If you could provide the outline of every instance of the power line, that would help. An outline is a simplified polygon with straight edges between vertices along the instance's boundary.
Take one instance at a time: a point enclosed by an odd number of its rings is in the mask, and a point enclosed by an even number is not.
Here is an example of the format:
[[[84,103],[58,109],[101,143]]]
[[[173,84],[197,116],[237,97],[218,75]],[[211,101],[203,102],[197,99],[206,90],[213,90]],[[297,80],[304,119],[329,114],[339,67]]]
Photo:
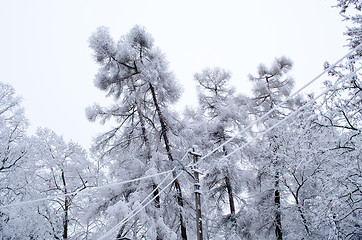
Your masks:
[[[299,93],[313,83],[318,80],[321,76],[330,71],[339,63],[346,58],[350,56],[353,52],[358,50],[362,48],[362,44],[359,45],[326,69],[316,77],[310,81],[283,101],[274,107],[256,120],[251,123],[246,127],[240,131],[234,136],[219,146],[200,158],[199,163],[214,153],[233,140],[238,136],[243,133],[244,133],[257,123],[261,121],[266,118],[266,117]],[[124,181],[95,187],[89,187],[81,191],[76,191],[71,193],[55,195],[50,197],[42,198],[5,205],[0,207],[2,209],[11,207],[24,205],[44,201],[48,201],[56,198],[70,196],[76,194],[83,194],[88,191],[93,190],[111,187],[133,182],[145,179],[162,175],[167,173],[171,173],[175,168],[174,169],[167,171],[134,179]],[[308,102],[296,110],[291,113],[286,117],[266,130],[258,136],[253,138],[247,143],[237,148],[227,155],[220,159],[222,160],[234,154],[238,151],[247,146],[253,141],[269,132],[289,119],[297,113],[307,107],[311,102],[316,100],[328,92],[332,88],[329,88],[314,98],[309,100]],[[148,202],[137,210],[133,211],[134,213],[128,217],[124,219],[99,239],[103,239],[109,235],[117,228],[126,222],[137,214],[148,205],[176,180],[183,172],[181,171],[173,180],[168,183],[164,189],[163,189],[155,196]],[[336,81],[341,81],[353,74],[354,74],[362,68],[359,68],[352,73]],[[151,193],[151,194],[144,199],[141,203],[142,204],[152,195],[157,188]],[[168,174],[162,183],[168,178]],[[186,157],[187,153],[186,153],[182,160]],[[157,187],[159,187],[160,183]]]
[[[362,43],[353,49],[333,64],[331,65],[327,68],[321,73],[306,84],[299,89],[299,90],[295,92],[270,110],[244,128],[222,144],[217,147],[202,157],[200,158],[199,162],[203,161],[206,158],[210,156],[217,151],[233,140],[238,136],[244,133],[257,123],[263,120],[264,119],[278,108],[284,104],[303,90],[320,78],[321,76],[330,71],[339,63],[346,58],[350,56],[353,52],[358,50],[362,48]]]
[[[162,175],[171,172],[175,170],[175,167],[174,169],[146,176],[128,180],[120,182],[112,183],[100,186],[92,187],[85,188],[85,189],[65,194],[61,194],[50,196],[43,198],[36,199],[14,203],[13,203],[6,205],[0,206],[0,209],[3,209],[11,207],[25,205],[34,203],[39,202],[52,200],[56,198],[64,197],[68,196],[85,194],[88,191],[95,190],[117,186],[133,182],[150,178]],[[186,157],[188,152],[191,150],[189,149],[180,161],[182,162]]]
[[[362,43],[360,45],[348,53],[328,68],[326,69],[316,77],[306,84],[283,101],[243,129],[230,139],[211,151],[200,159],[199,163],[230,142],[237,136],[243,133],[252,127],[252,126],[261,121],[277,109],[310,85],[317,80],[323,75],[331,70],[341,61],[349,56],[355,51],[362,48]],[[334,86],[328,88],[316,97],[311,99],[301,107],[291,113],[286,117],[252,139],[247,143],[237,148],[227,155],[219,160],[223,160],[239,151],[253,142],[253,141],[269,132],[291,118],[296,114],[308,106],[312,102],[318,99],[332,89],[338,82],[342,81],[347,78],[359,71],[362,67],[358,68],[358,69],[342,78],[337,80]],[[127,217],[105,234],[99,240],[103,239],[108,236],[117,228],[121,226],[138,213],[149,204],[175,180],[183,172],[180,172],[167,186],[145,205],[137,210],[131,217]],[[194,165],[190,164],[189,167]]]
[[[157,194],[146,204],[137,210],[136,209],[129,213],[127,217],[124,218],[121,222],[117,224],[111,229],[98,239],[99,240],[101,240],[110,235],[118,228],[124,224],[133,217],[137,214],[148,205],[155,199],[169,186],[184,172],[182,170],[178,175],[167,184],[166,187]],[[168,177],[170,175],[167,175],[165,179],[144,199],[140,204],[142,205],[150,196],[154,194],[154,193],[159,187]],[[182,159],[177,161],[182,164],[183,166],[182,161],[186,158],[188,154],[192,149],[190,149],[192,148],[188,149]],[[176,169],[176,168],[176,167],[169,171],[172,172]],[[132,213],[133,211],[133,215]]]
[[[281,102],[266,113],[251,123],[222,144],[217,147],[202,157],[201,157],[199,161],[201,161],[210,156],[217,151],[233,140],[238,136],[244,133],[257,123],[263,120],[264,119],[278,108],[283,105],[292,98],[298,94],[303,90],[320,78],[321,76],[330,71],[339,63],[346,58],[350,56],[353,52],[358,50],[362,48],[362,43],[353,49],[333,64],[331,65],[327,68],[321,73],[306,84],[299,89],[299,90],[295,92],[283,101]]]
[[[92,187],[85,188],[84,190],[80,190],[73,192],[65,194],[61,194],[32,200],[19,202],[6,205],[0,206],[0,209],[3,209],[11,207],[25,205],[34,203],[39,202],[53,200],[53,199],[62,197],[71,196],[76,194],[79,195],[87,193],[88,191],[95,190],[112,187],[121,185],[133,182],[150,178],[166,174],[171,172],[174,170],[169,170],[167,171],[138,178],[128,180],[120,182],[113,183],[100,186]]]
[[[132,218],[145,208],[147,206],[171,185],[183,172],[182,170],[178,175],[169,182],[163,189],[144,205],[136,210],[134,210],[132,215],[129,214],[129,216],[125,217],[122,221],[117,224],[111,229],[99,238],[98,239],[98,240],[102,240],[105,239],[114,233],[115,229],[116,230],[124,224],[130,219]],[[142,202],[143,203],[150,195],[146,197]],[[168,176],[164,179],[165,180],[166,180]],[[153,193],[154,192],[150,193],[153,194]],[[159,185],[158,186],[159,188]]]
[[[245,147],[249,145],[255,140],[259,138],[272,130],[277,127],[291,118],[297,113],[301,111],[306,108],[309,104],[320,98],[321,96],[325,95],[328,91],[332,90],[336,87],[338,83],[350,77],[355,74],[362,69],[362,67],[359,67],[358,69],[345,76],[342,78],[338,79],[332,87],[328,87],[326,90],[321,93],[316,97],[309,100],[302,106],[295,110],[287,116],[278,122],[250,140],[246,143],[239,147],[235,149],[231,152],[219,160],[220,162],[223,160],[239,151]],[[204,158],[199,161],[200,162],[206,158]],[[188,167],[192,166],[194,165],[188,165],[190,166]]]

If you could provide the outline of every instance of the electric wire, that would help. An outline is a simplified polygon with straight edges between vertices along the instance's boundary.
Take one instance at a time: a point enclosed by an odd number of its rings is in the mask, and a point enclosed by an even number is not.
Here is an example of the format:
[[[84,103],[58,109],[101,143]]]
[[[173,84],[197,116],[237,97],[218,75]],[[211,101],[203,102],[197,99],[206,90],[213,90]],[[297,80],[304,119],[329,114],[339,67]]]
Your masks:
[[[333,88],[329,88],[327,89],[316,97],[312,99],[311,99],[305,104],[296,110],[291,113],[286,117],[275,124],[265,131],[264,131],[258,136],[254,138],[247,143],[249,143],[258,138],[264,135],[272,130],[277,127],[291,118],[297,113],[301,111],[306,108],[309,104],[318,99],[322,96],[324,95]],[[246,143],[242,146],[237,148],[221,159],[222,160],[234,154],[238,151],[245,147]],[[362,69],[362,66],[355,71],[343,78],[344,79],[357,72]]]
[[[133,182],[150,178],[166,174],[175,170],[175,167],[174,169],[154,174],[141,177],[124,181],[113,183],[102,185],[100,186],[88,187],[82,190],[80,190],[64,194],[60,194],[46,197],[44,198],[40,198],[31,200],[8,204],[6,205],[0,206],[0,209],[3,209],[15,206],[20,206],[34,203],[39,202],[52,200],[58,198],[76,195],[79,195],[87,193],[87,191],[95,190],[112,187],[121,185]],[[186,157],[188,152],[191,150],[189,148],[186,153],[180,161],[182,162]]]
[[[298,94],[310,85],[316,81],[323,75],[328,72],[332,70],[335,66],[346,58],[350,56],[353,52],[358,50],[362,48],[362,43],[353,49],[333,64],[331,65],[327,68],[321,73],[306,84],[299,89],[299,90],[295,92],[283,101],[281,102],[266,113],[251,123],[222,144],[217,147],[205,155],[201,157],[199,161],[201,161],[206,158],[210,156],[217,151],[233,140],[238,136],[244,133],[257,123],[258,123],[264,119],[278,108],[283,105],[288,101]]]
[[[3,209],[16,206],[20,206],[34,203],[39,202],[52,200],[58,198],[69,196],[72,196],[76,194],[79,195],[87,193],[89,191],[95,190],[112,187],[121,185],[133,182],[150,178],[166,174],[171,172],[174,170],[170,170],[142,177],[114,183],[102,185],[103,186],[88,187],[82,190],[75,191],[70,193],[50,196],[43,198],[36,199],[14,203],[13,203],[6,205],[0,206],[0,210]]]
[[[278,108],[284,104],[289,100],[295,96],[314,82],[327,72],[331,71],[336,65],[344,59],[350,56],[353,52],[358,50],[358,49],[362,48],[362,44],[361,44],[355,48],[348,53],[332,65],[331,65],[316,77],[302,87],[276,106],[240,131],[234,136],[216,148],[214,149],[204,156],[200,158],[198,164],[205,159],[234,139],[239,135],[243,133],[249,129],[257,123],[261,121]],[[222,160],[226,158],[240,150],[248,145],[256,139],[264,135],[269,132],[276,127],[280,125],[296,114],[298,112],[305,108],[313,101],[314,101],[322,96],[330,90],[330,87],[328,89],[314,98],[309,100],[308,102],[296,110],[291,113],[286,117],[266,130],[258,136],[253,138],[253,139],[222,158],[220,159]],[[98,239],[101,240],[111,235],[114,231],[125,223],[130,219],[141,211],[157,197],[181,175],[183,172],[182,170],[172,181],[167,184],[167,186],[163,189],[146,204],[141,207],[137,210],[129,217],[127,217]],[[360,68],[352,73],[355,73],[362,68]],[[195,164],[191,164],[187,166],[195,166]],[[348,75],[342,79],[345,79]]]
[[[98,240],[102,240],[105,239],[111,235],[120,227],[124,224],[130,219],[132,218],[145,208],[147,206],[170,186],[183,172],[182,170],[181,172],[174,177],[171,181],[150,200],[144,205],[137,209],[138,210],[133,211],[134,213],[125,218],[111,229],[99,238],[98,239]],[[150,196],[148,196],[141,202],[143,202]],[[167,178],[163,179],[166,180]]]
[[[210,156],[218,150],[233,140],[238,136],[248,130],[257,123],[261,121],[266,117],[273,112],[279,107],[284,104],[293,97],[295,96],[307,87],[318,79],[327,72],[328,72],[344,59],[350,56],[353,52],[358,50],[362,48],[362,43],[345,55],[333,64],[327,68],[321,73],[302,87],[297,91],[263,115],[256,120],[251,123],[246,127],[240,131],[234,136],[229,139],[199,159],[199,163],[206,158]],[[132,182],[149,178],[168,173],[173,170],[169,170],[164,172],[139,178],[116,183],[108,184],[102,186],[92,187],[87,188],[82,191],[77,191],[65,194],[54,195],[54,196],[37,199],[26,201],[0,206],[0,209],[2,209],[14,206],[19,206],[33,203],[38,202],[50,200],[61,197],[70,196],[75,194],[79,194],[84,193],[88,190],[100,189],[103,188],[120,185]],[[186,167],[193,166],[190,165]]]
[[[197,164],[198,164],[208,157],[233,140],[238,136],[248,130],[257,123],[261,121],[277,109],[310,85],[317,80],[323,75],[327,72],[331,71],[336,65],[346,58],[350,56],[353,52],[358,50],[362,48],[362,43],[345,55],[333,64],[327,68],[321,73],[306,84],[283,101],[274,107],[266,113],[251,123],[240,131],[234,136],[229,139],[219,146],[200,158]],[[71,193],[63,194],[56,195],[49,197],[26,201],[0,206],[0,209],[9,208],[9,207],[18,206],[44,201],[48,201],[56,198],[74,195],[75,194],[82,194],[86,192],[86,190],[92,190],[116,186],[128,183],[153,177],[173,172],[175,168],[174,169],[159,173],[151,175],[116,183],[108,184],[100,186],[87,188],[82,191],[76,191]],[[328,92],[332,88],[329,88],[323,92],[316,97],[310,100],[305,104],[296,110],[291,113],[286,117],[275,124],[249,141],[245,144],[235,149],[230,153],[222,158],[220,159],[222,160],[234,154],[238,151],[247,146],[253,141],[269,132],[289,119],[297,113],[307,107],[311,102],[316,100]],[[176,177],[172,180],[155,196],[148,202],[137,210],[136,209],[135,213],[124,219],[105,234],[98,240],[103,239],[109,235],[117,228],[126,222],[137,214],[148,205],[176,180],[183,172],[182,170]],[[341,81],[351,75],[359,71],[362,67],[360,67],[352,73],[346,76],[339,81]],[[157,189],[157,187],[153,192],[142,201],[142,203]],[[162,183],[168,178],[168,174],[162,182]],[[191,164],[187,167],[193,166],[196,164]],[[186,157],[187,153],[186,153],[182,160]]]
[[[279,126],[291,118],[296,114],[306,108],[310,104],[318,99],[324,95],[328,92],[334,89],[338,84],[339,83],[355,74],[362,69],[362,67],[359,67],[354,71],[350,73],[342,78],[336,80],[335,84],[331,87],[326,88],[326,90],[325,90],[316,97],[312,98],[309,100],[302,106],[292,112],[287,116],[275,124],[264,131],[260,133],[246,143],[239,147],[238,147],[231,152],[221,158],[220,158],[218,162],[221,162],[232,155],[249,145],[255,140],[263,136],[268,133],[275,128]],[[198,165],[199,165],[201,161],[205,159],[205,158],[198,160],[197,166]],[[194,166],[197,164],[192,164],[187,167]]]
[[[153,197],[149,202],[138,209],[136,209],[130,212],[127,217],[124,218],[121,222],[117,224],[111,229],[98,239],[99,240],[103,239],[106,237],[107,237],[113,233],[113,231],[114,231],[136,215],[143,209],[148,205],[155,199],[179,177],[183,172],[182,170],[177,176],[166,185],[166,187]],[[159,189],[160,185],[162,185],[172,172],[176,170],[176,167],[174,167],[162,182],[160,182],[157,186],[140,204],[141,205],[151,196],[153,195],[155,191]],[[182,164],[182,161],[186,158],[188,154],[191,150],[191,149],[192,148],[188,149],[184,155],[181,160],[177,161]]]

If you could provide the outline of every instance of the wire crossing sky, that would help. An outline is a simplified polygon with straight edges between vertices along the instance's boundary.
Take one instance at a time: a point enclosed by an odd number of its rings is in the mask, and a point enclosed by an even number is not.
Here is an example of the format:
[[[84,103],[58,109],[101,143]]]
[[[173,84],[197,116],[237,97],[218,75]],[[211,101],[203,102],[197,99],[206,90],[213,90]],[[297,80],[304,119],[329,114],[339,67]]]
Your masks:
[[[94,88],[93,81],[97,68],[88,45],[88,39],[98,26],[104,25],[109,28],[114,39],[118,40],[120,36],[125,34],[136,24],[143,25],[155,39],[155,44],[162,49],[180,83],[184,88],[184,93],[175,109],[181,111],[185,105],[189,105],[196,101],[195,86],[192,75],[206,67],[219,66],[232,72],[233,85],[240,91],[247,94],[251,91],[247,75],[255,73],[258,65],[262,63],[268,65],[277,57],[284,55],[295,61],[291,75],[296,79],[297,88],[322,71],[324,61],[334,62],[349,50],[343,47],[347,42],[342,33],[347,29],[336,8],[331,7],[335,2],[330,0],[320,1],[311,0],[301,1],[276,0],[244,1],[184,1],[180,2],[162,1],[124,1],[108,0],[102,1],[84,0],[74,1],[66,0],[62,1],[46,0],[20,1],[1,0],[0,5],[0,25],[3,36],[0,40],[0,63],[1,81],[12,84],[19,95],[23,96],[23,106],[31,124],[30,128],[31,134],[38,127],[49,127],[67,140],[71,139],[88,148],[94,135],[105,130],[99,124],[88,122],[85,116],[85,108],[95,102],[107,104],[113,99],[106,100],[102,92]]]
[[[65,194],[60,194],[46,197],[46,198],[33,199],[33,200],[18,202],[12,203],[8,205],[6,205],[0,206],[0,210],[3,209],[11,207],[21,206],[40,202],[53,200],[57,198],[61,198],[63,197],[76,195],[89,194],[89,191],[97,190],[106,188],[110,188],[122,185],[129,183],[138,181],[150,178],[152,178],[172,172],[174,170],[169,170],[167,171],[142,177],[119,182],[112,183],[99,186],[89,187],[86,188],[81,191],[77,191]]]
[[[347,75],[336,80],[334,84],[326,89],[321,93],[317,96],[308,100],[305,104],[292,112],[287,116],[280,120],[275,124],[264,131],[258,134],[252,139],[246,143],[239,147],[235,148],[232,152],[221,158],[218,162],[226,161],[228,157],[234,154],[244,148],[255,140],[259,138],[269,132],[274,128],[279,126],[295,116],[299,112],[307,107],[318,99],[337,87],[341,83],[349,79],[358,72],[362,69],[360,66],[358,69]],[[155,190],[150,193],[141,203],[139,208],[134,210],[127,215],[124,219],[113,227],[107,232],[98,239],[99,240],[104,239],[109,236],[129,220],[137,214],[149,204],[158,196],[184,172],[182,170],[178,175],[169,182],[167,186],[163,189],[155,196],[144,205],[142,205],[154,192]],[[336,62],[316,77],[294,93],[286,100],[274,107],[268,112],[251,123],[251,126],[263,119],[265,116],[269,115],[287,101],[303,90],[306,87],[312,83],[320,79],[325,73],[329,71],[340,62],[362,47],[362,43],[360,45],[351,51]],[[226,141],[217,148],[211,151],[201,158],[197,164],[198,165],[205,159],[221,147],[230,142],[230,140]],[[166,178],[158,185],[162,185]],[[242,130],[238,135],[242,132],[248,128],[248,127]],[[196,164],[190,164],[191,167]],[[183,159],[186,157],[184,155]]]
[[[252,141],[268,132],[272,129],[278,126],[294,116],[294,115],[307,106],[312,102],[316,100],[325,94],[330,90],[334,89],[338,84],[346,80],[356,73],[362,69],[361,66],[352,73],[344,77],[337,80],[334,85],[325,90],[320,94],[316,97],[311,99],[301,107],[295,110],[283,119],[279,121],[274,125],[270,127],[256,137],[251,140],[247,143],[237,148],[226,156],[221,159],[221,161],[231,155],[238,151],[242,148],[246,146]],[[178,178],[183,172],[182,171],[168,183],[161,191],[144,205],[143,204],[148,198],[152,196],[156,189],[149,194],[140,204],[141,206],[129,213],[127,217],[117,224],[102,236],[98,239],[103,239],[107,237],[123,224],[138,213],[149,204],[172,184],[174,180]],[[337,62],[333,64],[316,77],[314,78],[305,85],[299,89],[284,101],[253,122],[250,126],[251,126],[273,112],[274,110],[308,86],[314,82],[318,80],[327,72],[332,68],[356,51],[362,47],[362,44],[357,47],[341,58]],[[15,206],[29,204],[41,201],[53,199],[60,196],[67,196],[75,193],[70,193],[68,194],[58,195],[53,198],[46,198],[27,201],[7,205],[0,207],[0,209]],[[148,176],[136,179],[100,186],[93,188],[93,189],[113,186],[147,178],[156,176],[170,172],[175,170],[175,168],[172,170]],[[200,161],[204,159],[209,156],[219,148],[216,148],[204,156]],[[181,161],[185,159],[189,151],[189,149],[181,160]],[[166,181],[169,175],[159,184],[161,185]],[[220,147],[229,142],[228,140],[220,146]],[[238,133],[243,132],[248,127]]]
[[[203,160],[211,155],[215,152],[223,147],[227,144],[234,140],[238,136],[244,133],[259,122],[260,122],[277,109],[295,97],[299,94],[305,89],[316,81],[320,80],[323,75],[331,70],[345,59],[352,55],[355,52],[362,48],[362,43],[360,45],[353,49],[337,61],[331,65],[318,75],[296,91],[270,110],[254,121],[240,131],[233,137],[226,141],[222,144],[210,152],[200,158],[199,164]],[[287,120],[290,117],[307,106],[310,103],[316,100],[320,97],[327,93],[328,91],[332,90],[332,87],[326,89],[320,94],[318,96],[307,101],[307,103],[302,106],[286,117],[283,121]],[[353,74],[349,74],[341,79],[337,80],[335,84],[349,78]],[[230,155],[234,154],[235,150],[226,156],[223,159],[227,158]],[[272,128],[268,128],[270,129],[264,131],[264,134],[272,129]],[[273,128],[279,125],[279,122],[273,126]],[[361,69],[358,69],[352,73],[354,74]]]

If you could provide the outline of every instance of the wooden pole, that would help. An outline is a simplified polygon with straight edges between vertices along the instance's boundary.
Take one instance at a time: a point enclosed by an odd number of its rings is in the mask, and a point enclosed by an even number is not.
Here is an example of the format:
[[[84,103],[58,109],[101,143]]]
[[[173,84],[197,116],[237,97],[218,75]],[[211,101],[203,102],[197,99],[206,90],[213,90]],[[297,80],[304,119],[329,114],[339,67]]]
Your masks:
[[[193,155],[194,169],[193,167],[194,173],[194,177],[195,183],[194,188],[195,198],[196,218],[196,226],[197,236],[197,240],[203,240],[202,222],[201,211],[201,196],[199,178],[199,172],[196,165],[198,161],[198,158],[202,156],[201,154],[196,153],[194,149],[193,150],[190,154]]]

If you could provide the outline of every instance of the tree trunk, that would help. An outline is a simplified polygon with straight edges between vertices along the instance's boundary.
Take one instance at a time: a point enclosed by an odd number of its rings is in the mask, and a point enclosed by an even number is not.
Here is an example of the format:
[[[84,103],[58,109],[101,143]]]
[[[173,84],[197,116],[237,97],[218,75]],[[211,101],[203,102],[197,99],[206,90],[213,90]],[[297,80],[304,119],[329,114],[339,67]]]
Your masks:
[[[194,152],[195,151],[194,148],[192,153],[191,153],[193,156],[193,161],[195,165],[193,169],[194,169],[194,178],[195,182],[194,187],[195,200],[196,220],[196,232],[197,240],[202,240],[203,238],[202,220],[201,205],[201,196],[200,189],[199,176],[199,172],[197,171],[197,167],[198,157],[200,157],[202,156]]]
[[[124,224],[123,224],[118,232],[116,239],[121,239],[126,225]]]
[[[167,134],[167,127],[157,100],[157,99],[153,85],[150,82],[149,85],[153,99],[154,104],[159,118],[159,120],[161,127],[161,135],[164,141],[165,147],[169,160],[172,161],[174,160],[171,152],[169,140]],[[186,227],[183,220],[182,210],[183,208],[183,200],[181,188],[178,179],[174,179],[174,184],[176,189],[177,197],[177,201],[180,208],[180,214],[179,212],[180,222],[181,232],[181,236],[183,240],[187,240],[187,236]],[[176,177],[176,172],[173,172],[173,177]]]
[[[178,179],[174,179],[176,180],[174,182],[177,194],[177,201],[180,208],[180,214],[179,212],[180,222],[181,232],[181,236],[183,240],[187,240],[187,236],[186,227],[183,220],[182,210],[183,208],[183,199],[180,185]],[[176,174],[174,171],[173,174],[174,178],[176,175]]]
[[[69,215],[68,217],[69,205],[68,198],[66,195],[65,199],[65,203],[64,210],[65,214],[63,224],[63,240],[67,240],[68,238],[68,229]]]
[[[148,139],[145,125],[142,111],[141,110],[138,103],[137,104],[137,112],[139,116],[141,127],[142,134],[143,140],[145,144],[147,153],[146,162],[148,164],[152,157],[151,150],[151,146]]]
[[[233,192],[229,176],[228,177],[229,172],[227,171],[225,171],[225,182],[227,189],[229,202],[230,214],[234,216],[235,216],[235,207],[233,195]],[[228,153],[225,146],[223,148],[224,155],[227,156],[228,154]],[[223,139],[224,143],[226,140],[226,139],[224,136]]]
[[[308,235],[309,233],[309,227],[308,229],[307,221],[300,206],[298,204],[298,210],[302,219],[305,229],[307,233]]]
[[[63,228],[63,240],[67,240],[68,238],[68,232],[69,214],[69,197],[67,196],[65,196],[64,201],[64,211]],[[67,194],[67,188],[64,171],[62,171],[62,178],[64,189],[64,194]]]
[[[231,215],[235,215],[235,206],[233,197],[233,193],[232,188],[229,177],[227,176],[225,176],[225,181],[227,189],[229,201],[230,213]]]
[[[299,191],[302,185],[298,185],[300,186],[297,189],[296,194],[291,194],[294,196],[297,207],[300,214],[300,216],[302,219],[302,221],[304,225],[305,229],[308,235],[309,233],[309,229],[307,223],[307,221],[303,213],[301,206],[299,202]],[[304,184],[304,182],[301,183]]]
[[[137,105],[137,110],[139,117],[141,125],[142,134],[143,140],[145,144],[147,153],[147,162],[145,163],[149,163],[152,157],[152,152],[150,143],[148,138],[144,121],[143,114],[140,108],[138,102]],[[156,208],[160,209],[160,198],[159,194],[158,185],[155,183],[152,184],[153,192],[153,196],[155,197],[154,204]],[[156,240],[163,240],[159,231],[158,229],[157,231],[157,235]]]
[[[138,102],[137,104],[137,110],[139,117],[141,125],[142,134],[143,140],[145,144],[147,153],[146,163],[149,163],[152,157],[151,146],[148,139],[145,125],[143,117],[143,114],[140,108]],[[152,184],[152,185],[154,193],[155,201],[155,206],[156,208],[160,208],[160,198],[157,184],[155,183]]]
[[[282,240],[282,229],[281,219],[280,202],[279,180],[279,173],[280,172],[276,171],[275,176],[275,189],[274,202],[276,210],[275,213],[275,223],[276,227],[275,231],[276,237],[278,240]]]
[[[163,140],[164,138],[165,147],[169,160],[173,161],[173,157],[171,152],[169,140],[167,134],[167,126],[160,108],[158,102],[154,88],[152,84],[150,83],[149,82],[150,89],[152,94],[153,100],[156,110],[157,114],[158,114],[159,120],[161,127],[161,133]]]
[[[155,198],[154,203],[156,208],[160,208],[160,198],[159,194],[158,185],[154,183],[153,182],[152,188],[153,186],[153,191],[154,191],[153,195]]]

